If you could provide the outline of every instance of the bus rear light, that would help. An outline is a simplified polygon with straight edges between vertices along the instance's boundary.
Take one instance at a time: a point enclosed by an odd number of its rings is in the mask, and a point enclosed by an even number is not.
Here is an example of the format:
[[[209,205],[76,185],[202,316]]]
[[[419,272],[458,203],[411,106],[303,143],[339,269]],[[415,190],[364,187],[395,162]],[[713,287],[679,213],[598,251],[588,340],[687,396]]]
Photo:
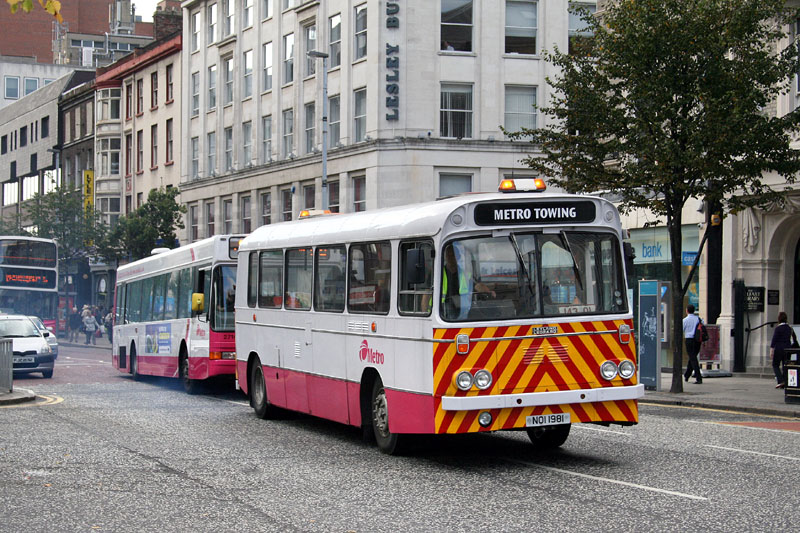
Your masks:
[[[464,391],[468,391],[472,387],[473,383],[473,377],[471,373],[467,371],[462,371],[457,374],[455,381],[456,385],[460,390]]]
[[[456,336],[456,341],[457,353],[464,355],[469,352],[469,347],[470,343],[469,336],[465,334],[460,334]]]
[[[603,378],[609,381],[613,379],[617,376],[618,368],[616,363],[612,361],[605,361],[600,368],[600,373]]]
[[[619,338],[620,344],[629,344],[631,339],[631,327],[627,324],[621,324],[618,331]]]

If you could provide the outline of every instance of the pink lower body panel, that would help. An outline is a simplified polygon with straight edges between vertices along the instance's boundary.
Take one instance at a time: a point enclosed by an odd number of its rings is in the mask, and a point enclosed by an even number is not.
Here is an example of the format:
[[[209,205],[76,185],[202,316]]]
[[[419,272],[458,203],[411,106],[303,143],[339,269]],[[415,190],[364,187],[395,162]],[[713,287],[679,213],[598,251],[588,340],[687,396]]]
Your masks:
[[[236,364],[235,360],[213,360],[203,357],[189,357],[189,377],[192,379],[205,379],[216,376],[233,375],[235,371]]]

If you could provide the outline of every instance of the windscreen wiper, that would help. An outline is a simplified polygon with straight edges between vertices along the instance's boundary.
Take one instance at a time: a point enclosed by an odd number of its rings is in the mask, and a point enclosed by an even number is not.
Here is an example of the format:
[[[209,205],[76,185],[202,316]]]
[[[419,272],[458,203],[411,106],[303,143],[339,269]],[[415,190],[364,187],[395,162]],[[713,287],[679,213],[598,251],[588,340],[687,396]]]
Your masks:
[[[509,239],[511,242],[518,260],[520,264],[524,274],[527,281],[526,285],[528,288],[532,297],[536,297],[535,296],[532,285],[532,278],[529,270],[525,262],[518,245],[515,234],[513,232],[509,234]]]
[[[559,234],[563,244],[566,248],[570,255],[573,265],[574,273],[578,284],[582,292],[584,289],[580,272],[574,254],[572,250],[565,232],[562,229]]]

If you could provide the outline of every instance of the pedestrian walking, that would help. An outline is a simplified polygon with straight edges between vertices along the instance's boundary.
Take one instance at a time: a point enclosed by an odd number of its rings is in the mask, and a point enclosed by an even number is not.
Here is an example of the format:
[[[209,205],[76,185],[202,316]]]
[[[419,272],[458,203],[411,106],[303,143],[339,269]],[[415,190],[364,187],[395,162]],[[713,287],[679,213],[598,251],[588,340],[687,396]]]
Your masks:
[[[112,336],[113,332],[113,320],[112,311],[109,311],[104,318],[104,324],[109,342],[111,343],[113,338]]]
[[[90,313],[83,317],[83,323],[84,331],[86,338],[84,345],[88,345],[90,344],[96,345],[96,332],[100,325],[95,318],[91,313]]]
[[[77,307],[73,307],[69,316],[68,329],[68,342],[77,342],[81,331],[82,323],[82,319]]]
[[[784,354],[785,349],[797,344],[797,338],[792,328],[787,322],[788,318],[786,312],[782,311],[778,313],[778,324],[773,333],[770,348],[770,352],[772,359],[772,365],[776,380],[776,388],[784,388],[785,384],[784,369],[781,365],[785,365]]]
[[[698,327],[700,323],[700,318],[694,314],[695,310],[694,305],[690,304],[686,308],[687,314],[682,323],[686,347],[689,359],[684,377],[687,382],[694,372],[696,384],[702,384],[702,377],[699,365],[698,356],[701,345],[701,340],[698,336]]]

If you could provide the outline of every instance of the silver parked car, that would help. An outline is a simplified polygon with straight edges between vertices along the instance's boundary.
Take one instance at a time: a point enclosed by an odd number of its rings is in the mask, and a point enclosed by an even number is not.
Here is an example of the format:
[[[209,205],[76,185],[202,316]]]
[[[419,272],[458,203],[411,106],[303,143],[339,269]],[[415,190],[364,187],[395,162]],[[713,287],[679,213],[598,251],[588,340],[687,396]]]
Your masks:
[[[0,338],[11,338],[13,347],[13,372],[23,374],[41,372],[45,378],[51,378],[53,374],[54,358],[52,350],[43,333],[39,330],[31,319],[23,315],[0,315]]]
[[[52,329],[45,326],[42,320],[38,317],[32,316],[28,316],[40,332],[42,332],[52,350],[53,356],[56,360],[58,356],[58,342],[56,334],[52,330]]]

